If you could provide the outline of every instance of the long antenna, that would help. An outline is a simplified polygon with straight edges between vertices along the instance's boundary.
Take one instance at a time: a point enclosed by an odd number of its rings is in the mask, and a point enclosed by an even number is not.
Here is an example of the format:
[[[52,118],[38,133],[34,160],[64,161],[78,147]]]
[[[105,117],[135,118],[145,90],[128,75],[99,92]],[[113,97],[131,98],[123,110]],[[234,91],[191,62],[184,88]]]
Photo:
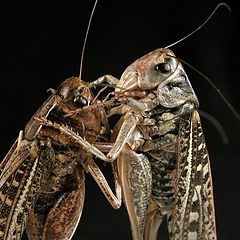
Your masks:
[[[224,145],[225,145],[229,144],[229,140],[225,131],[223,127],[217,119],[210,114],[204,111],[200,110],[198,110],[201,117],[202,117],[206,118],[209,122],[213,124],[213,125],[217,130],[221,138]]]
[[[219,3],[208,17],[201,25],[190,33],[186,35],[186,36],[171,44],[165,47],[165,48],[169,48],[181,42],[189,37],[201,29],[212,17],[218,9],[222,6],[226,7],[230,13],[231,11],[231,9],[229,5],[223,2],[221,3]]]
[[[98,0],[95,0],[95,2],[92,10],[91,13],[88,24],[86,33],[83,45],[83,47],[81,55],[80,68],[79,77],[81,80],[82,74],[82,70],[84,55],[85,50],[86,46],[87,39],[88,37],[89,31],[91,24],[93,16]]]

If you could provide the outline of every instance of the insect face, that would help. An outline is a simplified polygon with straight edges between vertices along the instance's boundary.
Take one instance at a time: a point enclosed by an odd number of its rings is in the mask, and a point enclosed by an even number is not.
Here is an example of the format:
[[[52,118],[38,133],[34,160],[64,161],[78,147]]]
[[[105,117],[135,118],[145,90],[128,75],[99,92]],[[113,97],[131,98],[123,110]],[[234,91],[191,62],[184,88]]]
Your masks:
[[[119,82],[118,86],[119,88],[135,90],[138,89],[147,90],[151,90],[157,87],[161,83],[167,79],[176,71],[178,64],[177,58],[170,57],[175,55],[169,50],[160,48],[145,55],[134,62],[125,70]]]
[[[147,54],[133,63],[126,69],[121,78],[117,87],[116,91],[125,91],[146,90],[150,92],[155,90],[158,97],[161,105],[168,108],[172,108],[177,107],[182,105],[188,101],[192,102],[198,105],[198,101],[188,78],[181,64],[172,51],[168,49],[161,48]]]
[[[82,108],[80,107],[88,106],[93,99],[93,95],[87,84],[82,81],[78,78],[73,77],[75,78],[70,78],[63,82],[60,86],[58,90],[60,96],[63,98],[64,102],[68,103],[68,104],[72,105],[73,108]]]

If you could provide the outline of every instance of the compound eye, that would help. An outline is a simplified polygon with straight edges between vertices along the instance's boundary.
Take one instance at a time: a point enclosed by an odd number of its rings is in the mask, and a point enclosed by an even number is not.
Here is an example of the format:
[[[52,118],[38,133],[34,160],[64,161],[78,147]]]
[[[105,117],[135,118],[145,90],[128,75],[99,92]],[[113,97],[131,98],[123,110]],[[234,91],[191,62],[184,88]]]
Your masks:
[[[82,96],[78,96],[74,98],[74,103],[77,104],[78,107],[83,107],[88,105],[88,101]]]
[[[163,63],[161,63],[155,66],[155,70],[164,74],[166,74],[170,72],[171,70],[171,65],[167,62]]]
[[[70,104],[74,104],[75,107],[80,108],[85,107],[83,106],[88,106],[89,103],[87,99],[84,97],[82,95],[77,89],[73,89],[69,90],[66,97],[65,96],[65,101],[69,103]]]

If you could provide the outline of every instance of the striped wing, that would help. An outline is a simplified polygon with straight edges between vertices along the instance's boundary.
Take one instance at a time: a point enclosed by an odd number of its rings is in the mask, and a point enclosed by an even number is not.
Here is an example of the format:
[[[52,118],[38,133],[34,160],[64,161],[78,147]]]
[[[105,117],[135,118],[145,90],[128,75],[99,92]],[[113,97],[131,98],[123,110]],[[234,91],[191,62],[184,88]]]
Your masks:
[[[213,196],[211,172],[209,158],[203,133],[198,112],[196,110],[183,113],[180,117],[179,142],[178,145],[178,159],[179,163],[178,168],[178,173],[176,197],[176,205],[172,213],[169,217],[169,230],[171,239],[178,240],[176,239],[187,240],[210,240],[217,239],[216,235],[215,218]]]
[[[44,165],[47,157],[51,160],[50,152],[47,146],[40,146],[39,141],[33,141],[29,142],[24,139],[18,149],[16,141],[11,149],[0,165],[1,169],[0,188],[0,240],[11,239],[20,239],[25,227],[25,222],[29,212],[36,199],[38,191],[46,175],[46,168]]]

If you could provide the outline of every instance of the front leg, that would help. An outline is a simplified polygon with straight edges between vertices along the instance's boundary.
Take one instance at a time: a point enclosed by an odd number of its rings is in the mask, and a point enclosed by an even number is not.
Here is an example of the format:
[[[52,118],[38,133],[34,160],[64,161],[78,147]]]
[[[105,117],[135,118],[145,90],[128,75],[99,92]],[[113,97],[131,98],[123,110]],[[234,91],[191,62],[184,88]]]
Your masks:
[[[104,161],[109,162],[110,162],[110,159],[105,156],[99,149],[95,147],[91,144],[85,140],[78,134],[73,131],[67,127],[63,125],[59,124],[55,122],[51,122],[51,121],[45,118],[41,118],[35,117],[35,120],[39,122],[41,125],[51,127],[58,130],[67,137],[68,137],[77,143],[81,145],[84,149],[88,151],[95,156]]]
[[[124,117],[122,125],[119,132],[118,133],[115,143],[113,147],[107,155],[107,157],[109,160],[110,161],[114,161],[119,155],[125,145],[130,139],[131,138],[136,127],[142,120],[142,116],[138,113],[133,111],[129,111]]]
[[[85,140],[78,134],[63,125],[53,122],[52,122],[45,118],[41,118],[35,117],[35,120],[39,122],[43,125],[46,126],[51,127],[58,130],[66,136],[69,137],[77,143],[81,145],[85,149],[95,156],[102,160],[107,162],[111,162],[115,160],[117,158],[123,147],[128,141],[132,136],[132,134],[138,124],[142,121],[142,116],[136,112],[130,111],[124,117],[123,123],[119,132],[116,140],[115,143],[110,151],[106,156],[97,148]]]
[[[108,84],[117,85],[119,81],[120,80],[115,77],[111,75],[107,74],[108,75],[102,75],[104,76],[100,77],[96,80],[90,83],[89,86],[92,87],[97,86],[103,83],[103,82],[107,82]]]

